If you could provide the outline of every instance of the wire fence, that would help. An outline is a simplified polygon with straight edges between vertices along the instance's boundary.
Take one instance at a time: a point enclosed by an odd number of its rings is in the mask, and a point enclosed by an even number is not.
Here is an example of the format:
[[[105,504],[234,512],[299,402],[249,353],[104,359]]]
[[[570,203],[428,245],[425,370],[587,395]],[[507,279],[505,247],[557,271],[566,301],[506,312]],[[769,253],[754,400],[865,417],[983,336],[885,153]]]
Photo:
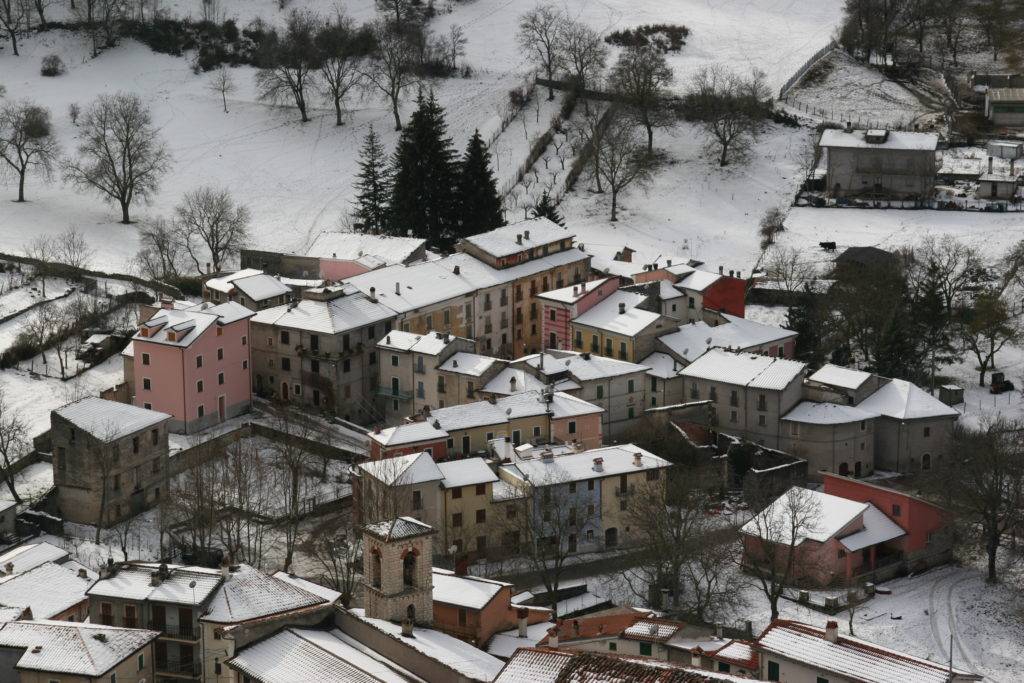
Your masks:
[[[787,96],[790,89],[795,86],[812,67],[820,60],[840,47],[834,39],[806,60],[804,64],[790,77],[780,89],[779,94],[779,99],[783,99]]]
[[[784,106],[795,112],[820,119],[822,124],[843,127],[850,123],[855,129],[869,129],[876,128],[903,131],[914,131],[919,129],[919,125],[915,123],[915,117],[904,119],[886,119],[868,116],[858,112],[845,111],[832,108],[818,107],[804,103],[789,94],[776,100],[776,106]]]

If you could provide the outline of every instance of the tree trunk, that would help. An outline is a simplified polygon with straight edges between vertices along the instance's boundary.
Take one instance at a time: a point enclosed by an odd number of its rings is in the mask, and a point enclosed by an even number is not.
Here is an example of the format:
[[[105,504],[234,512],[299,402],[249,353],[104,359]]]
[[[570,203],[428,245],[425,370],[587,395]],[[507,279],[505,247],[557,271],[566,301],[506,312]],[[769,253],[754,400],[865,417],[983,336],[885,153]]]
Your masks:
[[[728,162],[728,144],[723,143],[719,161],[721,167],[725,167]]]
[[[999,545],[999,538],[997,532],[988,539],[986,546],[987,554],[987,574],[986,581],[993,584],[998,582],[998,578],[996,566],[997,553]]]
[[[392,106],[393,114],[395,122],[395,131],[402,131],[402,125],[399,113],[398,101],[397,97],[392,99]]]
[[[340,98],[335,98],[336,122],[336,126],[343,126],[341,101]]]
[[[25,179],[26,171],[22,170],[19,175],[18,196],[17,202],[25,202],[24,191]]]
[[[613,187],[611,190],[611,213],[610,222],[617,222],[617,197],[618,191]]]
[[[779,595],[771,595],[769,598],[771,614],[771,621],[774,621],[779,618],[779,611],[778,607]]]
[[[603,193],[603,188],[601,183],[601,179],[599,167],[599,159],[597,150],[595,148],[594,153],[594,171],[593,171],[596,183],[596,193]]]
[[[15,503],[20,504],[24,502],[16,490],[14,480],[9,465],[5,469],[5,481],[14,499]]]
[[[19,56],[18,46],[17,39],[17,32],[13,30],[9,30],[9,35],[12,46],[12,51],[14,56]]]
[[[651,154],[653,151],[653,127],[649,122],[645,126],[647,131],[648,143],[648,154]]]
[[[119,200],[122,210],[122,223],[127,225],[131,223],[130,219],[129,210],[129,203],[123,200]]]
[[[228,113],[228,109],[226,103],[226,91],[222,90],[222,97],[223,107],[224,113]]]
[[[554,98],[552,82],[553,82],[553,71],[550,67],[547,71],[548,87],[548,101],[552,101]]]

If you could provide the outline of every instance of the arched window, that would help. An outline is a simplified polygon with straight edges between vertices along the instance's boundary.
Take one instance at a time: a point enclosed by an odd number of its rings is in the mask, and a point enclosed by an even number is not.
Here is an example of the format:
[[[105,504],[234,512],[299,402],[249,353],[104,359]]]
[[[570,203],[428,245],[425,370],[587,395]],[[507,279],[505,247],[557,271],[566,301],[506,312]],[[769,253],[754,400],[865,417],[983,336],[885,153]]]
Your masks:
[[[417,560],[415,553],[410,551],[406,553],[403,559],[403,586],[412,587],[416,585],[415,582],[416,564]]]
[[[926,453],[922,457],[921,465],[923,470],[929,470],[931,466],[931,458],[930,454]]]
[[[371,581],[374,588],[381,588],[381,557],[379,552],[375,547],[371,552]]]

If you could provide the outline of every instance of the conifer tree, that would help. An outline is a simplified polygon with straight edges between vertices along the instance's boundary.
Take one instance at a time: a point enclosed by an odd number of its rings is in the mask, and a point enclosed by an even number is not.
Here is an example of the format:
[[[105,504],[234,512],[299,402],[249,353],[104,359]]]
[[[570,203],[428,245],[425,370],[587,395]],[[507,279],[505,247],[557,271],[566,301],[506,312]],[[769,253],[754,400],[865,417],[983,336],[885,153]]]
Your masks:
[[[798,333],[794,356],[799,360],[803,361],[816,368],[824,363],[826,352],[822,331],[826,328],[822,308],[818,302],[816,295],[810,285],[806,284],[795,305],[791,306],[788,311],[786,328]]]
[[[403,130],[393,160],[393,182],[390,205],[392,230],[399,234],[411,233],[426,239],[434,249],[449,250],[457,235],[457,214],[456,187],[458,180],[458,163],[451,139],[447,137],[443,111],[431,92],[428,98],[419,93],[416,110]]]
[[[458,216],[460,235],[467,236],[493,229],[504,224],[501,208],[501,201],[498,195],[496,181],[490,167],[491,157],[477,129],[470,140],[461,163],[458,190]]]
[[[564,220],[550,196],[547,190],[545,190],[540,200],[532,211],[532,217],[537,218],[546,218],[563,227],[565,226]]]
[[[388,222],[391,178],[384,150],[379,138],[371,125],[360,150],[359,171],[354,185],[357,192],[356,203],[356,216],[362,225],[362,231],[371,234],[389,234],[389,220]]]

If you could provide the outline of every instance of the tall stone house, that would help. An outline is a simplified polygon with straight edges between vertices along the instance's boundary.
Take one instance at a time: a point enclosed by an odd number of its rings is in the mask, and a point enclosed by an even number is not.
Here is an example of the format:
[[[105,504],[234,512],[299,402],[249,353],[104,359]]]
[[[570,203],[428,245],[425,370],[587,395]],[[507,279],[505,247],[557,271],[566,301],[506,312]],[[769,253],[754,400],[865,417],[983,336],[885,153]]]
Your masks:
[[[168,429],[173,418],[169,414],[88,396],[51,412],[51,437],[53,448],[53,472],[59,510],[66,521],[82,524],[113,524],[133,516],[159,503],[162,494],[166,495],[166,482],[168,466]]]
[[[822,132],[818,145],[825,155],[826,185],[829,196],[841,198],[862,196],[871,197],[888,197],[902,199],[929,197],[934,189],[938,167],[936,152],[939,140],[937,134],[880,130],[856,130],[849,126],[845,130],[829,129]]]
[[[431,408],[437,408],[461,403],[457,385],[449,391],[447,374],[440,372],[439,367],[455,354],[462,352],[473,353],[475,346],[474,340],[454,336],[446,333],[432,331],[422,335],[395,330],[383,336],[377,344],[378,353],[379,395],[382,402],[385,421],[389,424]]]

